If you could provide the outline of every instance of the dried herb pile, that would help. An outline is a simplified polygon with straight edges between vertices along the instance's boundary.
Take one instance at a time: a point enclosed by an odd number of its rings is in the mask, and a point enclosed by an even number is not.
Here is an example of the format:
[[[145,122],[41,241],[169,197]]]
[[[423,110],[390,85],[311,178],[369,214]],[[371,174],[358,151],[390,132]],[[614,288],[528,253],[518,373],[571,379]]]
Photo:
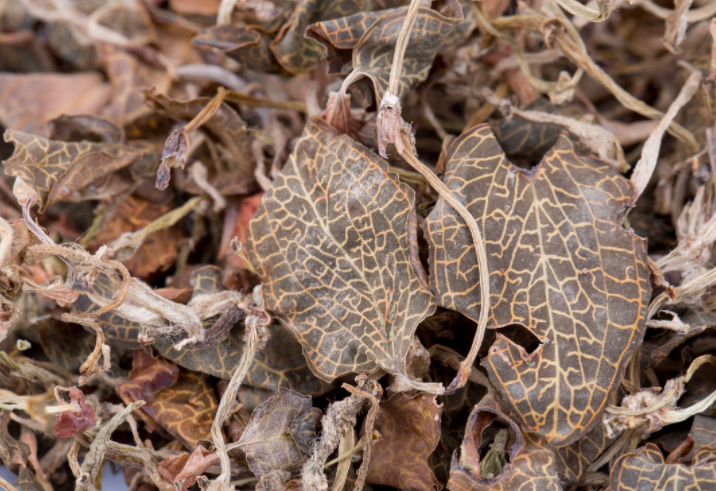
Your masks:
[[[101,491],[107,461],[121,472],[130,491],[239,490],[343,491],[706,490],[716,487],[716,0],[175,0],[0,0],[0,460],[17,478],[0,483],[6,491]]]

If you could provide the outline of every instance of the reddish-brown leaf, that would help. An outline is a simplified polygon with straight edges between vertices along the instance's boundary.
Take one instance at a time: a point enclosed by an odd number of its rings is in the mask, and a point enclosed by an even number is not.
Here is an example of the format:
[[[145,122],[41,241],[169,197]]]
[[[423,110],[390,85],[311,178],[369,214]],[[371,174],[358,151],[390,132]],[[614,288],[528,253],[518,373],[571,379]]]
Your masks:
[[[94,410],[85,404],[85,397],[83,392],[75,387],[63,388],[65,387],[57,387],[61,391],[68,391],[70,402],[77,406],[78,410],[74,411],[70,410],[64,411],[56,418],[54,426],[54,436],[57,438],[68,438],[94,426],[96,419]],[[69,401],[57,400],[63,405]]]
[[[437,446],[440,436],[440,425],[442,406],[437,404],[433,395],[423,393],[412,397],[399,393],[382,403],[374,427],[382,436],[382,440],[374,444],[371,455],[370,465],[366,482],[372,484],[381,484],[404,490],[419,491],[428,491],[440,487],[429,463],[430,456]]]

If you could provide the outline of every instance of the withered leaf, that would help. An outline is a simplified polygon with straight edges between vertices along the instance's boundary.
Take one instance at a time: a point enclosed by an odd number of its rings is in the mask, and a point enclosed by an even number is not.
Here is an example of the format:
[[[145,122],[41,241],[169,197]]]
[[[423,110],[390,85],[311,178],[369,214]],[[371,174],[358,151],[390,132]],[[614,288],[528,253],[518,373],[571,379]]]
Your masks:
[[[387,88],[396,43],[408,10],[407,6],[385,11],[363,12],[344,18],[317,23],[309,28],[307,34],[322,44],[326,51],[325,57],[331,73],[340,73],[348,61],[352,60],[353,70],[358,78],[364,77],[369,78],[374,95],[379,102]],[[402,96],[411,88],[426,79],[436,55],[449,35],[463,18],[462,9],[458,0],[441,0],[435,3],[435,9],[420,7],[409,38],[397,96]]]
[[[530,489],[544,491],[558,491],[563,489],[557,475],[554,454],[549,450],[537,447],[525,440],[519,427],[513,420],[503,413],[493,404],[494,400],[488,395],[470,414],[465,431],[465,435],[460,450],[453,455],[448,486],[449,491],[515,491],[523,489]],[[487,480],[480,472],[480,457],[479,450],[483,442],[483,432],[498,419],[509,428],[510,435],[505,450],[510,459],[504,466],[500,474]]]
[[[27,459],[30,454],[30,450],[28,446],[12,437],[8,430],[8,425],[10,421],[10,411],[3,409],[0,413],[0,458],[7,469],[17,475],[21,467],[26,467],[27,463]]]
[[[65,387],[56,387],[55,394],[63,392],[69,392],[69,396],[63,396],[71,401],[57,401],[60,402],[70,402],[77,406],[80,411],[64,411],[58,415],[54,423],[54,436],[57,438],[68,438],[94,426],[96,419],[94,409],[86,405],[84,393],[79,389],[75,387],[63,388]]]
[[[667,464],[661,451],[658,446],[652,443],[648,443],[635,451],[622,456],[615,463],[610,476],[610,490],[615,491],[639,490],[644,491],[691,490],[707,490],[716,488],[716,467],[714,463],[715,451],[711,449],[705,449],[697,453],[691,466],[680,464]]]
[[[211,440],[211,428],[218,406],[216,395],[213,388],[208,382],[208,376],[204,374],[182,370],[179,375],[178,380],[170,387],[162,390],[154,396],[151,406],[158,424],[184,444],[187,448],[192,449],[196,448],[199,440]]]
[[[271,49],[277,60],[288,72],[293,74],[306,71],[318,62],[323,51],[322,47],[312,39],[304,37],[304,33],[309,25],[320,21],[343,18],[372,8],[373,0],[302,0],[287,23],[283,27],[271,44]]]
[[[655,367],[665,360],[674,349],[683,344],[688,340],[710,329],[716,328],[716,312],[711,310],[694,308],[696,309],[689,309],[682,317],[682,322],[688,326],[688,330],[684,332],[672,330],[666,330],[662,335],[658,335],[644,342],[641,349],[643,358],[642,363],[646,362],[646,365],[651,368]],[[648,352],[648,358],[643,354]]]
[[[387,172],[387,164],[374,153],[315,118],[311,118],[286,165],[265,194],[250,225],[249,238],[246,248],[250,262],[260,274],[268,310],[281,320],[301,344],[312,369],[319,377],[327,381],[351,372],[371,372],[379,368],[406,379],[406,356],[418,323],[435,310],[434,297],[423,289],[411,264],[406,223],[414,207],[414,191]]]
[[[248,176],[253,176],[254,160],[250,148],[252,137],[251,132],[247,129],[247,125],[229,105],[222,102],[221,106],[203,126],[206,129],[218,138],[234,158],[237,170]],[[158,112],[178,120],[192,120],[212,99],[203,97],[185,101],[178,101],[153,91],[146,91],[146,98],[155,105]]]
[[[3,163],[6,174],[20,178],[36,190],[39,200],[41,213],[49,206],[70,196],[98,179],[129,165],[143,154],[143,150],[123,145],[85,142],[73,143],[60,142],[21,132],[8,129],[4,135],[5,142],[12,142],[16,146],[11,157]]]
[[[78,372],[81,366],[95,347],[95,335],[75,324],[65,323],[48,316],[44,316],[36,320],[39,340],[45,356],[57,366],[71,373]]]
[[[380,409],[374,427],[382,436],[382,440],[374,444],[366,482],[372,484],[381,484],[404,490],[419,491],[429,491],[439,486],[429,462],[430,455],[436,448],[440,438],[440,423],[442,406],[437,404],[434,395],[423,393],[410,398],[403,393],[398,393],[380,404]]]
[[[491,304],[488,328],[523,325],[542,343],[532,354],[500,334],[482,362],[507,405],[509,412],[525,430],[543,435],[551,445],[562,446],[578,440],[596,424],[607,401],[607,396],[620,382],[627,360],[642,338],[651,290],[646,263],[646,242],[618,224],[619,213],[624,211],[632,195],[632,185],[604,162],[576,154],[573,142],[563,134],[538,167],[528,172],[509,164],[488,125],[479,125],[456,140],[449,151],[444,182],[467,206],[481,230],[486,245],[491,282]],[[430,279],[439,304],[477,320],[480,308],[479,279],[472,240],[462,219],[441,199],[423,224],[430,247]]]
[[[265,30],[257,26],[237,27],[229,25],[211,27],[192,39],[192,45],[210,47],[224,52],[230,57],[250,68],[260,72],[274,74],[287,75],[286,70],[279,64],[271,50],[271,39],[267,34]]]
[[[273,397],[255,409],[247,427],[238,443],[245,450],[250,469],[258,478],[275,470],[297,471],[310,453],[310,444],[315,435],[315,420],[312,410],[312,398],[282,388],[278,395]]]
[[[7,128],[21,132],[29,133],[46,138],[49,134],[48,121],[62,115],[95,114],[109,101],[110,87],[104,81],[99,73],[66,74],[50,74],[40,73],[26,74],[0,73],[0,123]]]
[[[67,142],[78,142],[83,140],[100,143],[111,143],[118,144],[123,142],[124,138],[124,134],[123,130],[107,120],[97,117],[85,115],[71,116],[63,115],[49,121],[49,139]]]
[[[175,384],[179,376],[179,367],[159,357],[155,358],[143,349],[135,349],[134,354],[133,367],[129,374],[129,380],[115,388],[117,392],[124,402],[128,405],[137,401],[143,401],[147,402],[135,412],[144,420],[150,432],[157,428],[157,417],[152,404],[157,393]]]
[[[716,447],[716,418],[699,415],[696,415],[694,418],[689,435],[690,435],[695,444],[695,448],[706,447]]]

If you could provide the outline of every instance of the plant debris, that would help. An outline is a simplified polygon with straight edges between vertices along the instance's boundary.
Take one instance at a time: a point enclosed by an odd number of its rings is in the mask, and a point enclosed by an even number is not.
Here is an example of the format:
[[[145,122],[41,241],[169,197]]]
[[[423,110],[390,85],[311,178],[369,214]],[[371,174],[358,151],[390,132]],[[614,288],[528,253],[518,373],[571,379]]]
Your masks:
[[[716,0],[0,0],[0,409],[0,488],[12,491],[108,491],[107,473],[119,472],[130,491],[377,491],[660,490],[714,488],[716,470]]]

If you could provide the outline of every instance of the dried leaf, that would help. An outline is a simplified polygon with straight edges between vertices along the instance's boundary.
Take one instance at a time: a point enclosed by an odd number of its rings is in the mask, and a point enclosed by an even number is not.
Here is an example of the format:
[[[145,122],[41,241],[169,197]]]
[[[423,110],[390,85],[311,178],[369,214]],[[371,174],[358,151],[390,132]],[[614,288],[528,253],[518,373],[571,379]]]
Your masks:
[[[50,360],[58,367],[72,373],[77,372],[93,350],[95,345],[95,336],[78,325],[61,322],[50,317],[44,317],[36,320],[40,344],[45,355]]]
[[[157,416],[153,408],[153,401],[159,392],[174,385],[179,377],[179,368],[174,364],[166,361],[161,358],[155,358],[142,349],[135,349],[134,354],[133,367],[129,374],[129,381],[116,387],[116,391],[125,403],[129,404],[139,401],[147,402],[137,413],[145,422],[149,431],[154,431],[157,426]]]
[[[69,397],[71,404],[76,405],[78,410],[68,410],[61,412],[54,422],[54,436],[57,438],[67,438],[80,433],[94,426],[96,419],[94,410],[85,404],[85,397],[83,392],[75,387],[63,388],[65,387],[58,387],[54,390],[57,397],[60,391],[69,391]],[[61,401],[58,396],[58,402],[65,403],[65,401]]]
[[[488,125],[477,126],[455,141],[449,153],[444,182],[464,201],[481,229],[486,246],[493,290],[488,328],[522,324],[542,343],[531,354],[500,333],[483,363],[509,409],[509,413],[528,431],[543,435],[552,445],[561,446],[577,441],[594,426],[607,403],[607,396],[619,383],[628,359],[642,337],[651,289],[648,279],[645,241],[619,225],[618,217],[632,197],[630,183],[605,163],[576,153],[572,141],[563,135],[537,168],[528,173],[508,163]],[[475,320],[479,317],[480,302],[478,273],[469,231],[455,211],[441,200],[423,225],[430,248],[430,282],[440,305],[460,312]]]
[[[381,404],[375,428],[382,435],[382,441],[374,444],[366,482],[370,484],[380,484],[411,491],[428,491],[440,487],[429,463],[430,456],[437,446],[440,436],[440,422],[442,407],[436,403],[434,394],[419,394],[411,398],[400,392]]]
[[[414,205],[414,193],[408,186],[399,182],[396,175],[387,173],[387,164],[375,154],[316,119],[310,119],[288,163],[264,196],[250,225],[247,253],[254,269],[260,272],[267,309],[285,324],[302,345],[314,373],[327,382],[346,373],[362,371],[370,372],[380,368],[406,379],[405,358],[418,323],[435,309],[431,294],[423,290],[411,265],[406,223]]]
[[[8,425],[10,421],[10,416],[11,412],[3,409],[0,413],[0,458],[8,470],[17,475],[21,467],[27,466],[27,459],[30,454],[30,450],[28,446],[12,437],[8,430]]]
[[[83,115],[73,116],[63,115],[49,121],[49,139],[67,142],[79,142],[84,140],[92,142],[101,143],[118,144],[124,142],[124,134],[123,130],[112,123],[104,119],[92,116]]]
[[[285,69],[279,64],[271,50],[271,39],[263,29],[257,26],[248,26],[244,28],[235,27],[230,25],[220,25],[208,29],[193,39],[192,44],[199,46],[210,47],[226,53],[231,58],[254,70],[264,73],[286,75]]]
[[[28,133],[47,138],[50,134],[48,123],[53,119],[63,115],[97,114],[101,108],[109,101],[110,89],[98,73],[65,74],[45,73],[22,74],[0,73],[0,123],[5,127],[20,132]]]
[[[662,453],[656,444],[648,443],[645,446],[616,460],[610,476],[610,490],[615,491],[624,491],[637,489],[647,491],[654,491],[678,489],[701,490],[712,489],[716,484],[716,467],[713,462],[714,456],[713,450],[708,450],[694,458],[694,463],[690,466],[679,464],[666,464]]]
[[[259,478],[275,470],[297,471],[310,453],[310,444],[315,436],[315,420],[312,409],[312,398],[282,388],[279,394],[255,409],[247,427],[238,443],[246,453],[250,469]]]
[[[317,22],[346,17],[356,13],[372,9],[373,0],[302,0],[287,23],[283,27],[271,44],[271,49],[279,63],[290,73],[294,74],[304,72],[317,64],[323,51],[320,45],[310,38],[304,37],[304,33],[309,26]]]
[[[24,183],[33,187],[38,196],[40,205],[39,212],[44,212],[47,207],[59,201],[65,200],[98,179],[129,165],[140,157],[145,152],[139,149],[117,144],[93,143],[86,142],[78,143],[67,143],[50,140],[29,134],[8,129],[4,135],[5,142],[12,142],[15,146],[12,156],[3,163],[6,174],[21,178]]]
[[[695,448],[706,447],[712,447],[716,446],[716,419],[714,418],[700,415],[695,415],[689,434],[694,442]]]

